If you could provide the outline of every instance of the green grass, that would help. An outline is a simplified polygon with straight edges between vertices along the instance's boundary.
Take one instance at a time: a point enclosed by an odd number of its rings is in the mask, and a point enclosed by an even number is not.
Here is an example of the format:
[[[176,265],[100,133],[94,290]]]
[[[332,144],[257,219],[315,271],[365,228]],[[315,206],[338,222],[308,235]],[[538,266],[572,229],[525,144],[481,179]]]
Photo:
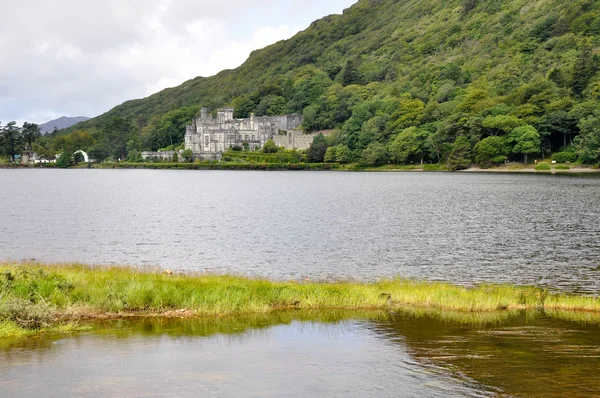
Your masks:
[[[479,313],[520,309],[543,309],[600,312],[600,299],[590,297],[550,294],[545,290],[533,287],[516,287],[505,285],[480,285],[469,288],[449,284],[398,279],[369,283],[356,283],[342,282],[328,283],[276,282],[232,276],[196,275],[183,275],[173,276],[123,267],[90,267],[83,265],[54,265],[5,263],[0,265],[0,335],[14,333],[16,327],[28,329],[44,329],[53,328],[76,319],[101,317],[107,314],[155,315],[200,316],[268,313],[281,309],[342,309],[361,310],[415,307],[472,313]]]
[[[572,168],[568,165],[563,164],[559,164],[555,166],[555,170],[569,170]]]

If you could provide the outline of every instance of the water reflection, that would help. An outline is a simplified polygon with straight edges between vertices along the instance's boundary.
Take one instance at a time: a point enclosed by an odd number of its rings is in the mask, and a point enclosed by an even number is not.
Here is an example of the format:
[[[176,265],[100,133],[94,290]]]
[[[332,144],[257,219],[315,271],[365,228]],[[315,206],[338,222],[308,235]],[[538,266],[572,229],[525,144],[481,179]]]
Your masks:
[[[379,396],[482,396],[499,395],[545,397],[600,395],[600,320],[581,313],[506,312],[482,314],[472,314],[417,310],[404,310],[396,313],[378,312],[281,312],[270,315],[197,319],[123,321],[94,324],[95,331],[73,336],[47,336],[0,343],[0,388],[11,395],[36,396],[42,389],[58,396],[113,395],[118,391],[120,396]]]

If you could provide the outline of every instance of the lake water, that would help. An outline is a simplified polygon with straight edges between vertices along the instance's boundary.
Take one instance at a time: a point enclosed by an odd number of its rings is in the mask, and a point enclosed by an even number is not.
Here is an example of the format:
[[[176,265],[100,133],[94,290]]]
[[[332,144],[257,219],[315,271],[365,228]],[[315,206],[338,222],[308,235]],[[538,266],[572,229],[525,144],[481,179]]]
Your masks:
[[[189,397],[458,397],[516,396],[531,397],[583,397],[600,396],[600,346],[599,319],[585,319],[591,315],[573,314],[574,319],[563,319],[569,314],[517,313],[466,314],[403,312],[393,313],[348,313],[331,311],[314,313],[298,312],[216,319],[120,321],[94,325],[94,331],[70,336],[40,336],[19,340],[0,340],[0,396],[13,397],[152,397],[156,396]]]
[[[544,175],[500,174],[283,172],[108,170],[0,170],[0,259],[56,261],[77,261],[96,264],[154,265],[175,270],[241,274],[279,279],[347,279],[366,280],[400,276],[470,284],[483,281],[541,285],[563,290],[597,293],[600,286],[600,178]]]

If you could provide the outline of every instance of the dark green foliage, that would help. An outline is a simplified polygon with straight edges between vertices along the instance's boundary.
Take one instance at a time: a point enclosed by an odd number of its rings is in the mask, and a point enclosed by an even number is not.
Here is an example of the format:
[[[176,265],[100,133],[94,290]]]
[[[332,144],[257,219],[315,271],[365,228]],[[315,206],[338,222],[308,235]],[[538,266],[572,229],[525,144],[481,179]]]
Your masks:
[[[388,152],[386,148],[383,144],[379,143],[371,143],[367,148],[363,150],[360,159],[359,164],[366,166],[378,166],[386,164],[389,160],[389,156]]]
[[[526,125],[526,126],[517,127],[508,135],[508,141],[514,144],[513,153],[523,155],[525,163],[527,163],[528,154],[540,153],[540,149],[541,141],[540,136],[537,131],[533,126]]]
[[[191,150],[187,149],[183,151],[181,156],[184,162],[191,163],[193,160],[193,153]]]
[[[278,148],[274,141],[272,140],[268,140],[263,147],[262,150],[265,153],[277,153],[278,149]]]
[[[118,160],[125,160],[128,152],[127,147],[128,142],[133,139],[137,133],[132,123],[129,119],[118,116],[116,116],[109,121],[104,127],[103,131],[105,144],[110,150],[113,157]]]
[[[593,53],[593,48],[589,39],[581,45],[580,53],[574,65],[573,71],[572,86],[573,92],[577,95],[581,95],[587,87],[590,80],[594,75],[598,69],[598,65],[597,60]]]
[[[22,134],[17,127],[15,121],[10,122],[0,130],[0,154],[7,156],[10,160],[14,162],[17,155],[20,155],[24,148],[25,141]]]
[[[474,148],[475,156],[475,162],[483,167],[489,167],[495,164],[506,162],[510,150],[505,138],[496,136],[492,136],[484,139],[476,144]]]
[[[23,129],[22,134],[23,139],[27,145],[30,150],[37,139],[41,137],[41,130],[37,124],[25,122],[23,125]]]
[[[81,163],[85,161],[83,154],[81,152],[77,152],[73,154],[73,160],[74,164],[76,164]]]
[[[471,144],[466,136],[462,135],[457,138],[452,147],[448,160],[448,169],[453,171],[467,169],[471,164]]]
[[[322,134],[318,134],[314,139],[312,143],[307,151],[307,158],[309,162],[318,163],[323,163],[324,159],[328,146],[325,138]]]
[[[600,162],[600,111],[596,111],[599,115],[590,116],[580,122],[581,135],[576,138],[576,144],[578,148],[579,159],[585,164],[595,164]]]
[[[73,165],[74,163],[73,152],[66,150],[59,156],[59,157],[56,162],[57,166],[61,168],[67,168]]]
[[[561,151],[554,155],[553,159],[559,163],[571,163],[577,161],[578,157],[577,150],[577,148],[573,146],[569,146],[569,147],[561,149]]]
[[[88,157],[92,160],[96,162],[102,162],[109,157],[110,157],[110,151],[106,147],[99,145],[97,145],[93,147],[88,151]]]

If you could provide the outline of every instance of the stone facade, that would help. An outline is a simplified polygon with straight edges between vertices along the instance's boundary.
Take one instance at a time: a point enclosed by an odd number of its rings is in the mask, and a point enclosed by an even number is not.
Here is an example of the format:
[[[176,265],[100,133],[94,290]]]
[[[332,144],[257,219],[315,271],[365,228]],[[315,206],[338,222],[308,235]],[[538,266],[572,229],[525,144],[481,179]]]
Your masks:
[[[221,154],[234,146],[241,146],[246,142],[252,150],[257,150],[263,147],[268,140],[274,140],[279,137],[280,132],[286,132],[300,128],[302,121],[302,116],[297,114],[268,117],[256,117],[253,113],[249,119],[234,119],[234,108],[218,109],[216,118],[209,113],[207,108],[202,108],[200,117],[194,120],[192,124],[186,127],[185,148],[191,150],[196,158],[209,159]]]
[[[277,135],[273,137],[273,140],[277,146],[283,147],[286,149],[298,149],[305,150],[309,148],[313,141],[316,136],[321,133],[304,134],[301,130],[296,129],[292,129],[292,130],[281,132]]]

